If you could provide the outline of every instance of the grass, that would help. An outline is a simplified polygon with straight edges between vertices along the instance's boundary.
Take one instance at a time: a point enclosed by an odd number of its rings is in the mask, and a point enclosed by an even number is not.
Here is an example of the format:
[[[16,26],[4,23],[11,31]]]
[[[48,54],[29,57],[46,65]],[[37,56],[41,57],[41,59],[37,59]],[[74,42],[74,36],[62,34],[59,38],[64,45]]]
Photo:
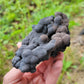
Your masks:
[[[65,74],[66,74],[67,78],[66,76],[67,79],[65,80],[71,79],[71,76],[70,78],[69,74],[72,70],[72,68],[75,69],[73,68],[77,68],[77,66],[73,64],[77,62],[73,61],[78,59],[74,57],[76,57],[77,56],[75,52],[76,51],[73,51],[72,47],[68,47],[64,53],[63,66],[62,72],[59,79],[57,84],[62,84],[62,80]]]
[[[31,0],[32,1],[28,0],[29,1],[25,0],[24,2],[20,0],[0,0],[0,82],[1,82],[4,75],[4,74],[8,72],[11,67],[11,59],[12,59],[17,48],[16,49],[16,44],[18,41],[22,41],[23,38],[32,30],[32,26],[33,24],[37,24],[40,19],[44,17],[51,16],[49,15],[54,15],[56,11],[57,12],[62,12],[66,14],[70,20],[69,30],[73,29],[73,26],[78,25],[80,25],[80,23],[76,23],[73,19],[74,17],[83,16],[83,7],[84,9],[83,2],[84,4],[83,0],[75,0],[77,1],[73,0],[53,0],[53,4],[51,0],[48,0],[44,1],[46,0],[40,1],[42,0],[35,0],[37,1]],[[68,68],[71,67],[73,62],[71,61],[67,62],[67,61],[68,60],[64,59],[64,66],[67,66],[63,68],[63,72],[68,71]],[[73,58],[73,53],[69,53],[70,56],[71,54]],[[66,55],[69,51],[66,51],[65,54]],[[67,65],[65,65],[65,63],[66,61],[67,63]],[[72,57],[71,59],[73,59]]]

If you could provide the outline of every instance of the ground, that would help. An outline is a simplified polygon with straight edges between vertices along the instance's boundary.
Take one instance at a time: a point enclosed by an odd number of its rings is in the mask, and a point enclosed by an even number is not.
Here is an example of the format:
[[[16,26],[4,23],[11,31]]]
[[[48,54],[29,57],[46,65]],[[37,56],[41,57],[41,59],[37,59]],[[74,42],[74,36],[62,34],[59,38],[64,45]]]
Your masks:
[[[84,35],[80,36],[79,34],[82,29],[84,29],[84,20],[81,19],[84,18],[84,17],[78,17],[80,18],[75,18],[76,23],[77,22],[80,22],[82,24],[79,26],[75,26],[71,31],[71,44],[70,49],[71,47],[72,51],[76,51],[75,52],[73,59],[73,65],[78,66],[75,68],[70,68],[71,71],[69,71],[69,74],[66,74],[66,72],[62,79],[62,83],[60,84],[84,84],[84,66],[81,61],[82,60],[80,59],[84,57]]]

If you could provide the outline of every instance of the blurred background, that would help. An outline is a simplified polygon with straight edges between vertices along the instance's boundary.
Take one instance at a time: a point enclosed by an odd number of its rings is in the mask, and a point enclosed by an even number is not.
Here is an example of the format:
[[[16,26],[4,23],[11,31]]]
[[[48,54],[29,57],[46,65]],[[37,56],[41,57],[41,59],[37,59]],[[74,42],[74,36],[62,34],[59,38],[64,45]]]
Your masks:
[[[83,36],[84,28],[84,0],[0,0],[0,84],[2,84],[3,76],[12,68],[12,64],[11,61],[14,56],[15,51],[17,50],[17,45],[16,47],[17,42],[22,41],[22,39],[24,39],[32,29],[32,25],[35,24],[37,24],[40,19],[48,16],[56,14],[54,13],[56,12],[62,12],[66,14],[68,16],[69,20],[69,27],[71,34],[71,46],[67,48],[65,52],[64,53],[63,67],[62,72],[60,76],[57,84],[84,84],[84,34]],[[79,35],[81,31],[83,32],[81,33],[83,34]]]

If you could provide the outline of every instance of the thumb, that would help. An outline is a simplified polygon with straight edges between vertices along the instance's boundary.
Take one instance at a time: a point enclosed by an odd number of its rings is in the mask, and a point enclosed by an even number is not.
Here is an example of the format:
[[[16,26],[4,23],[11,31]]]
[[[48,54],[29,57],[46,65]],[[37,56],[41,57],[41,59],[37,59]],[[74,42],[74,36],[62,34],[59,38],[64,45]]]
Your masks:
[[[18,48],[20,48],[22,44],[22,42],[18,42],[17,45]]]
[[[12,84],[22,79],[24,73],[22,73],[19,69],[13,68],[4,76],[3,84],[10,84],[11,83]]]

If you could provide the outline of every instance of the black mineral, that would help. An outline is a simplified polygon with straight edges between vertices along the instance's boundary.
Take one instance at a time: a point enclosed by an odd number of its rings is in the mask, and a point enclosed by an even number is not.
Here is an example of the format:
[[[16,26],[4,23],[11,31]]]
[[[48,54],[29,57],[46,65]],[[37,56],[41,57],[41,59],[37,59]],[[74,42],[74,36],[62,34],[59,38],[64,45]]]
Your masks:
[[[70,45],[70,33],[68,27],[69,21],[66,15],[62,13],[58,12],[54,14],[56,15],[54,16],[52,16],[46,17],[40,20],[37,25],[33,25],[32,27],[32,31],[30,32],[28,36],[27,36],[23,39],[21,47],[16,51],[15,56],[12,61],[13,67],[14,67],[21,70],[23,72],[29,72],[34,73],[36,70],[36,65],[40,63],[42,61],[47,60],[51,57],[53,57],[53,58],[57,56],[58,52],[62,51],[63,52],[66,48],[66,47]],[[79,33],[82,34],[82,33],[83,32]]]

